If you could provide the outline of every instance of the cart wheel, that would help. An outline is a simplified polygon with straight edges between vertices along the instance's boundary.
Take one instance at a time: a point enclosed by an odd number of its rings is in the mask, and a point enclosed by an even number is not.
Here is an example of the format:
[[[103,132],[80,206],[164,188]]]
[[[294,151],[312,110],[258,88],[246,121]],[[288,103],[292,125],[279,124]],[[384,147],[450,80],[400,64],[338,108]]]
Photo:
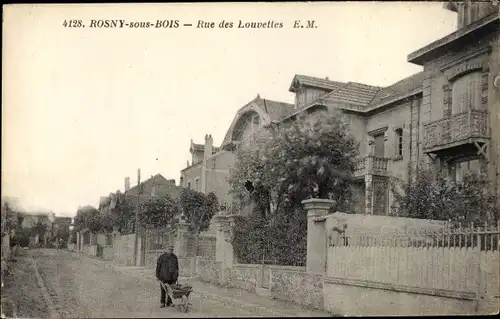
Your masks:
[[[182,308],[184,313],[186,313],[188,310],[188,300],[187,296],[183,295],[185,296],[182,296]]]

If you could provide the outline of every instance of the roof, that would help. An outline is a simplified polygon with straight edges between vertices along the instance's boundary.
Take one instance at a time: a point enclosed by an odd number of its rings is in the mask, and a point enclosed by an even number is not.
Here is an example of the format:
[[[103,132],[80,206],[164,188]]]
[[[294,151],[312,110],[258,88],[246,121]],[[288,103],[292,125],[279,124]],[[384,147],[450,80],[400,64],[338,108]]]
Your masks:
[[[382,88],[374,86],[353,82],[349,82],[336,90],[335,90],[323,97],[324,100],[331,101],[337,101],[344,102],[349,104],[362,105],[366,105],[371,102],[374,97]]]
[[[407,61],[415,64],[422,65],[426,62],[446,53],[446,52],[458,49],[462,49],[469,44],[476,43],[480,37],[486,34],[490,34],[494,32],[498,32],[500,18],[498,13],[493,13],[474,22],[458,30],[419,49],[408,55]]]
[[[192,151],[199,152],[204,152],[204,146],[205,145],[201,144],[192,143],[190,148],[190,152],[194,152]],[[212,152],[213,154],[219,151],[220,149],[220,147],[215,147],[215,145],[212,149]]]
[[[204,151],[204,146],[205,145],[201,144],[192,143],[191,148],[192,151]]]
[[[278,120],[290,114],[294,109],[294,105],[289,103],[270,100],[268,99],[263,99],[259,97],[254,102],[261,107],[269,116],[271,120]]]
[[[346,83],[335,81],[330,81],[327,77],[326,79],[309,76],[297,74],[293,79],[289,89],[290,92],[296,92],[296,88],[301,85],[310,87],[319,88],[331,91],[339,88]]]
[[[231,143],[232,135],[234,129],[233,125],[246,113],[245,108],[249,108],[249,107],[254,105],[258,108],[269,117],[262,120],[269,121],[278,121],[283,119],[289,116],[295,109],[294,104],[262,98],[258,94],[254,99],[247,103],[238,110],[234,118],[233,117],[233,122],[227,132],[221,145],[221,148],[223,148]]]
[[[379,87],[353,82],[349,82],[337,89],[321,97],[309,104],[299,110],[295,110],[286,117],[295,115],[318,104],[332,102],[339,102],[345,104],[342,108],[360,112],[366,112],[371,111],[385,105],[396,102],[411,95],[421,92],[423,87],[423,82],[427,74],[423,71],[405,78],[393,84],[386,87]]]
[[[425,78],[425,72],[422,71],[405,78],[393,84],[378,91],[373,100],[369,103],[368,107],[375,107],[380,104],[382,104],[386,101],[392,100],[397,97],[403,96],[408,93],[412,92],[423,87],[423,82]]]
[[[138,186],[142,186],[148,183],[153,182],[154,182],[155,185],[169,185],[176,186],[171,184],[171,181],[168,180],[160,174],[156,174],[150,178],[131,188],[123,194],[127,195],[135,191],[136,191]]]

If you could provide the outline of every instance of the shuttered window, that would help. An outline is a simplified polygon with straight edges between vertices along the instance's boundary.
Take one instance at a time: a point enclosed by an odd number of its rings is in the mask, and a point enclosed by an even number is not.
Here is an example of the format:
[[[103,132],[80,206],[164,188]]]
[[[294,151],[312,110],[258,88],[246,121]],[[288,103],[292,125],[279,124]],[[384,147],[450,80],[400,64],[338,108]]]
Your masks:
[[[452,114],[457,114],[468,111],[470,109],[481,109],[481,90],[482,74],[479,72],[473,72],[461,77],[457,79],[453,82],[452,91]]]

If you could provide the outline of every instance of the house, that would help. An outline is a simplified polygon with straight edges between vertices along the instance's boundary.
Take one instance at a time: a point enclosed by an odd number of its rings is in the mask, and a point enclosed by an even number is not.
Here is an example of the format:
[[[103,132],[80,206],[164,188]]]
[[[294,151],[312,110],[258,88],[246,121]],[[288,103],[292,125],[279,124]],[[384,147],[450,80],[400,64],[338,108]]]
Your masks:
[[[32,213],[21,213],[22,218],[21,227],[23,229],[33,229],[39,222],[45,225],[45,232],[42,237],[39,236],[43,234],[36,234],[32,239],[36,245],[41,240],[46,246],[48,242],[53,236],[54,228],[53,226],[56,219],[55,214],[51,212],[46,213],[42,212],[36,212]]]
[[[57,238],[61,238],[67,241],[70,233],[70,227],[72,224],[72,218],[70,217],[55,217],[55,221],[53,225],[54,230],[54,234]]]
[[[229,194],[230,186],[227,179],[235,162],[235,150],[239,147],[249,145],[262,128],[274,121],[278,121],[292,111],[294,107],[292,104],[265,99],[258,96],[238,110],[220,146],[216,148],[213,144],[213,139],[211,135],[205,135],[205,144],[196,144],[191,141],[190,152],[192,155],[192,160],[181,172],[181,186],[205,193],[214,192],[220,200],[222,206],[230,205],[232,201]]]
[[[387,87],[378,87],[352,82],[344,83],[298,75],[293,80],[289,90],[296,94],[296,110],[282,121],[293,121],[299,116],[310,116],[329,109],[341,110],[360,144],[360,158],[355,172],[357,201],[357,212],[368,214],[390,214],[393,200],[389,185],[393,179],[404,180],[408,178],[408,163],[413,170],[422,165],[432,165],[447,177],[459,181],[466,172],[473,171],[486,174],[500,185],[500,118],[499,91],[493,85],[494,77],[498,75],[500,62],[499,21],[498,11],[488,2],[466,2],[446,4],[445,8],[457,12],[458,30],[408,55],[408,62],[423,66],[423,71],[401,80]]]
[[[117,191],[106,196],[101,197],[99,203],[99,210],[101,214],[110,216],[112,220],[115,219],[122,213],[119,209],[119,204],[127,202],[132,202],[135,204],[139,199],[139,202],[145,202],[155,197],[163,197],[168,196],[174,199],[179,198],[182,188],[177,186],[174,179],[167,179],[160,174],[156,174],[148,179],[133,187],[130,187],[130,178],[126,176],[124,186],[124,192]],[[134,224],[134,220],[130,220],[130,224]]]
[[[214,151],[212,138],[207,135],[204,149],[199,145],[190,147],[193,158],[191,165],[181,171],[182,187],[194,187],[204,192],[218,190],[218,196],[231,203],[228,193],[229,186],[225,179],[235,160],[232,151],[236,148],[252,142],[255,136],[272,121],[286,123],[301,117],[323,116],[325,111],[340,110],[360,145],[360,154],[354,175],[355,206],[354,213],[389,215],[393,204],[393,196],[390,185],[394,180],[408,180],[408,166],[413,170],[422,167],[434,167],[449,179],[461,180],[465,173],[472,171],[486,174],[500,186],[500,89],[493,86],[495,77],[500,74],[500,51],[499,12],[490,2],[463,1],[446,3],[445,9],[457,12],[458,30],[408,55],[408,62],[422,66],[423,70],[388,86],[382,87],[354,82],[343,82],[297,74],[292,80],[289,91],[295,94],[295,105],[265,100],[258,97],[238,111],[218,151]]]

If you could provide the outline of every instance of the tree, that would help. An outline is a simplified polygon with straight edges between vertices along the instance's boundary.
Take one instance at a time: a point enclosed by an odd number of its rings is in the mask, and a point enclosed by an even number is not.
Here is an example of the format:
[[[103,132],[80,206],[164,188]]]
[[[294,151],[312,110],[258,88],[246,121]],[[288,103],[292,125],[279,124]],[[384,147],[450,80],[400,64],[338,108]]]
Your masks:
[[[75,231],[79,231],[83,229],[88,228],[91,232],[95,233],[100,232],[103,228],[101,215],[99,211],[93,206],[88,205],[78,209],[74,222],[75,226]]]
[[[267,211],[278,210],[280,205],[287,201],[293,201],[298,203],[307,198],[330,198],[336,200],[338,206],[344,208],[350,199],[350,192],[348,187],[355,167],[355,161],[358,154],[358,145],[346,124],[342,122],[337,113],[328,113],[321,117],[314,117],[307,120],[299,120],[287,125],[283,124],[277,128],[271,128],[270,132],[260,137],[252,148],[245,148],[238,151],[236,165],[230,177],[231,190],[235,197],[241,199],[245,197],[247,192],[244,186],[246,181],[250,181],[254,184],[256,202],[262,203]]]
[[[396,215],[405,217],[453,221],[454,225],[458,223],[468,224],[472,222],[476,224],[482,224],[486,222],[497,223],[500,212],[500,198],[493,184],[484,175],[467,174],[462,181],[446,180],[441,174],[430,169],[419,169],[414,171],[410,170],[408,181],[392,184],[392,190],[396,204],[393,210]]]
[[[199,237],[200,232],[208,229],[212,218],[219,210],[219,201],[216,195],[212,191],[208,195],[186,188],[185,187],[182,191],[179,199],[180,205],[189,225],[190,230],[195,233],[195,244],[196,250],[198,253]]]
[[[118,227],[122,234],[128,234],[132,233],[135,229],[135,218],[137,203],[137,197],[127,197],[125,196],[120,198],[114,211],[113,226]]]
[[[13,231],[17,233],[23,220],[23,216],[21,215],[19,209],[15,206],[19,206],[15,202],[11,203],[12,199],[8,198],[2,198],[2,207],[1,214],[2,214],[1,218],[2,228],[1,226],[2,233],[1,235],[3,240],[4,235],[10,235]]]
[[[179,214],[180,210],[177,202],[167,195],[163,197],[154,197],[142,203],[141,202],[139,220],[140,225],[149,228],[159,228],[166,227],[172,221],[173,217]]]
[[[285,256],[298,246],[302,252],[305,244],[306,215],[302,208],[302,200],[309,198],[318,198],[333,199],[336,203],[336,209],[349,211],[351,203],[351,192],[350,187],[358,153],[358,144],[351,134],[348,126],[337,112],[329,112],[290,123],[273,126],[256,140],[253,147],[241,148],[237,153],[235,167],[230,176],[229,180],[233,197],[241,203],[250,202],[254,203],[254,214],[260,215],[259,222],[267,224],[268,230],[264,232],[255,227],[256,236],[268,236],[267,241],[281,251],[280,255]],[[246,227],[235,231],[233,238],[237,251],[245,241],[250,246],[250,240],[237,239],[238,233],[243,236],[251,230],[247,228],[257,224],[250,220],[256,216],[247,218],[241,224],[248,223]],[[294,242],[298,245],[291,248],[290,242]]]

